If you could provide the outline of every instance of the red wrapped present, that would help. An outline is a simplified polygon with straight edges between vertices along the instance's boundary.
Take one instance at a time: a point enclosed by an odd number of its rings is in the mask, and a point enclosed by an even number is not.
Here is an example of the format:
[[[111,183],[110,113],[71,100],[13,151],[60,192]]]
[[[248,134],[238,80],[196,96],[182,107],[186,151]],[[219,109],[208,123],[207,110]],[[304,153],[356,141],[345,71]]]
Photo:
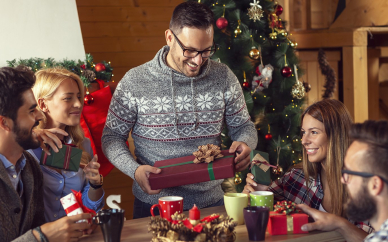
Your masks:
[[[189,156],[165,160],[155,162],[154,166],[162,169],[162,171],[158,174],[154,174],[150,173],[149,180],[150,185],[153,190],[179,186],[227,178],[234,177],[235,173],[235,165],[234,161],[235,155],[234,153],[229,153],[228,150],[219,150],[218,154],[212,158],[198,155]],[[195,163],[203,160],[207,163]],[[223,157],[218,158],[221,154]],[[214,157],[214,161],[210,161],[213,159]],[[193,153],[200,152],[198,151]]]
[[[295,209],[295,203],[289,202],[283,202],[279,202],[274,205],[274,212],[270,212],[270,215],[267,228],[269,233],[272,235],[296,234],[309,233],[306,231],[302,231],[301,226],[308,223],[308,215],[304,213],[300,213],[299,211]]]

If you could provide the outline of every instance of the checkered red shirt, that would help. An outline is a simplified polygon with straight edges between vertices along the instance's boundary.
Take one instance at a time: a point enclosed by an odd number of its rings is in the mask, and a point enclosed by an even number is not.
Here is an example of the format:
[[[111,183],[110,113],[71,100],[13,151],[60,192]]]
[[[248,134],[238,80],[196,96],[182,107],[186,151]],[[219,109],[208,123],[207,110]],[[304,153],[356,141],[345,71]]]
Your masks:
[[[305,177],[302,169],[293,168],[292,170],[288,172],[282,177],[275,181],[269,186],[268,190],[274,192],[274,201],[280,201],[285,200],[294,202],[298,204],[305,204],[309,206],[318,210],[321,204],[324,194],[322,185],[320,179],[319,173],[317,179],[309,178],[309,188],[307,185]],[[374,231],[368,222],[355,222],[348,220],[369,234]]]

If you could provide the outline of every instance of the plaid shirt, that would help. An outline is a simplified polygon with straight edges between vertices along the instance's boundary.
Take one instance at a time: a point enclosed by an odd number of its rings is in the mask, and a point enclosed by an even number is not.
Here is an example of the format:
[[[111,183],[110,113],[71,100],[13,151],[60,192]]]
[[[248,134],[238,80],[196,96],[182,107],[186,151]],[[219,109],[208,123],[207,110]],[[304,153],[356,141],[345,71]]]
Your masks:
[[[373,233],[369,235],[365,238],[364,242],[381,242],[386,241],[388,242],[388,220],[386,220],[381,226],[379,231]]]
[[[318,210],[322,202],[323,197],[324,193],[320,178],[320,174],[318,174],[317,179],[309,178],[309,188],[308,186],[302,169],[293,168],[291,171],[287,172],[284,176],[273,182],[271,184],[268,189],[270,191],[274,193],[274,201],[280,201],[285,200],[294,202],[297,204],[305,204],[309,206]],[[352,223],[366,232],[369,233],[373,232],[373,228],[370,226],[369,222],[355,222],[348,220]]]

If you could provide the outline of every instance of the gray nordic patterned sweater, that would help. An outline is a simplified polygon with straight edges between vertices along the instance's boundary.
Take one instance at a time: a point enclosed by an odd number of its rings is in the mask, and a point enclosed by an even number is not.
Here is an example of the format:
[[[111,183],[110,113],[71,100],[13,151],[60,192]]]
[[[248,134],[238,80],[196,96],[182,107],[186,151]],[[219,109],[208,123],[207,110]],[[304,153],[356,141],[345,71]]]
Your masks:
[[[140,164],[153,166],[155,161],[191,155],[201,145],[209,144],[221,145],[221,132],[225,124],[228,128],[229,134],[234,141],[243,141],[252,149],[256,148],[257,142],[257,133],[248,113],[240,85],[236,77],[230,69],[224,64],[210,60],[205,63],[200,74],[195,77],[188,77],[174,70],[166,65],[166,56],[169,50],[169,46],[164,46],[156,55],[154,59],[142,65],[128,71],[118,85],[111,101],[105,126],[102,137],[102,144],[103,152],[113,165],[133,179],[136,170]],[[184,197],[184,209],[186,210],[192,207],[194,203],[200,208],[208,206],[223,198],[223,192],[220,186],[223,180],[217,180],[165,189],[156,195],[146,195],[134,179],[133,193],[139,200],[151,204],[157,204],[159,197],[174,195]],[[126,145],[126,141],[131,130],[135,146],[136,162]]]

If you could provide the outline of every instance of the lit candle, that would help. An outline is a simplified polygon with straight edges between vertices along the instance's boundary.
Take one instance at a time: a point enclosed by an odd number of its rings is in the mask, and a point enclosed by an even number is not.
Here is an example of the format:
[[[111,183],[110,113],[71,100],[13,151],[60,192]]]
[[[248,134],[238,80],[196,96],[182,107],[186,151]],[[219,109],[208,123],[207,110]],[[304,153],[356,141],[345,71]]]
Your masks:
[[[195,204],[194,204],[193,208],[189,210],[189,219],[192,220],[199,220],[200,218],[200,211]]]

